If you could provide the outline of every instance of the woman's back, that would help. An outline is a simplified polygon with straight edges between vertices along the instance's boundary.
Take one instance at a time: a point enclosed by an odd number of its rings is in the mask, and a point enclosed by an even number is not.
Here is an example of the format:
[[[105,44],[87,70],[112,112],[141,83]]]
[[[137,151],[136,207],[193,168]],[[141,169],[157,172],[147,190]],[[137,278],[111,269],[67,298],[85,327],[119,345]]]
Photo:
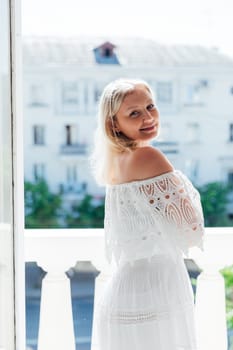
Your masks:
[[[151,178],[173,170],[173,168],[171,164],[161,151],[149,146],[138,148],[132,151],[126,151],[122,153],[114,155],[113,164],[109,180],[109,184],[117,184],[129,182],[137,180],[141,180]]]
[[[159,111],[154,100],[153,91],[146,82],[129,79],[121,79],[106,85],[100,99],[94,158],[95,162],[96,176],[100,183],[106,185],[104,229],[107,258],[109,262],[116,260],[116,268],[101,297],[95,308],[94,325],[93,329],[97,329],[99,350],[192,350],[197,349],[195,336],[192,287],[180,251],[187,253],[189,247],[196,245],[201,247],[203,232],[203,219],[199,193],[181,171],[175,170],[163,153],[149,145],[151,140],[158,136],[160,124]]]
[[[95,325],[98,334],[99,348],[103,350],[155,350],[166,350],[197,349],[194,331],[193,295],[188,275],[182,258],[181,251],[187,254],[188,248],[194,245],[202,247],[203,225],[203,217],[200,204],[199,194],[182,172],[177,169],[145,179],[121,178],[121,183],[107,185],[105,201],[105,238],[107,258],[109,262],[116,261],[116,268],[96,308]],[[122,158],[122,165],[129,165],[131,160]],[[169,329],[169,337],[166,336]]]

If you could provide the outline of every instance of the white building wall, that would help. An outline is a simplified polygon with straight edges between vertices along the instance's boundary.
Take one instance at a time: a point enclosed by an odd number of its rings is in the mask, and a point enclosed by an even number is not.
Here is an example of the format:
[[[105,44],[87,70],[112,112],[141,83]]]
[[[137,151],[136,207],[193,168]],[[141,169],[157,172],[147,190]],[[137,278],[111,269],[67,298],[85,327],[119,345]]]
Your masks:
[[[45,176],[52,190],[57,191],[60,184],[66,185],[67,179],[67,166],[72,164],[77,165],[77,183],[88,182],[88,192],[95,194],[104,193],[104,189],[95,185],[94,180],[88,170],[87,155],[64,155],[61,151],[61,146],[65,144],[65,125],[77,125],[77,142],[81,144],[86,143],[90,149],[96,124],[96,115],[97,109],[96,96],[109,81],[121,77],[143,78],[149,82],[156,92],[157,82],[171,82],[173,90],[171,103],[164,103],[159,106],[161,118],[161,124],[168,124],[171,131],[171,137],[167,141],[177,142],[177,146],[160,147],[166,151],[173,148],[179,150],[177,154],[167,153],[168,158],[173,162],[175,167],[182,169],[188,176],[192,177],[192,163],[197,163],[197,176],[192,179],[198,185],[213,181],[227,180],[227,172],[233,165],[233,142],[229,143],[229,124],[233,122],[233,95],[229,93],[233,83],[233,68],[219,67],[198,66],[192,67],[157,67],[153,69],[144,67],[98,66],[90,68],[80,69],[76,66],[42,67],[25,67],[24,78],[25,174],[26,179],[33,181],[33,163],[44,163],[46,168]],[[62,85],[64,81],[74,81],[78,83],[79,104],[77,110],[66,110],[62,104]],[[35,83],[42,87],[42,98],[44,102],[44,106],[33,107],[29,105],[31,99],[30,88]],[[38,124],[45,125],[45,145],[33,145],[32,127]],[[188,140],[188,124],[199,124],[197,141]],[[198,93],[192,98],[192,85],[199,85]]]

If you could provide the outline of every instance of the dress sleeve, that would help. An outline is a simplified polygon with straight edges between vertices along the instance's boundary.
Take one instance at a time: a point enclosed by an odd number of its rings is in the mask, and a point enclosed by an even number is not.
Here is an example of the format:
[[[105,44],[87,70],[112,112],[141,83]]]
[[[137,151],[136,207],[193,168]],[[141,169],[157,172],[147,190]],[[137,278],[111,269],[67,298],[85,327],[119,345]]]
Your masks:
[[[154,218],[158,221],[160,221],[164,234],[169,235],[169,239],[173,240],[178,247],[188,256],[189,248],[196,246],[203,250],[204,223],[203,213],[200,198],[200,194],[187,177],[180,171],[175,171],[159,176],[158,179],[154,178],[154,181],[140,185],[140,190],[152,210]]]

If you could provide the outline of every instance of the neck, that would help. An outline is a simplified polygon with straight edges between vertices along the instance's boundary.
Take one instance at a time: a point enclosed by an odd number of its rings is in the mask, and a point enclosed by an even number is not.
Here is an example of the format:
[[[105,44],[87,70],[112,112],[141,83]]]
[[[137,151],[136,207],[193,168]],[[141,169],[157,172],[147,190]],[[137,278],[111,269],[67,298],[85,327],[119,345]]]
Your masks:
[[[138,147],[136,148],[142,148],[143,147],[150,146],[150,145],[149,141],[141,141],[138,143]]]

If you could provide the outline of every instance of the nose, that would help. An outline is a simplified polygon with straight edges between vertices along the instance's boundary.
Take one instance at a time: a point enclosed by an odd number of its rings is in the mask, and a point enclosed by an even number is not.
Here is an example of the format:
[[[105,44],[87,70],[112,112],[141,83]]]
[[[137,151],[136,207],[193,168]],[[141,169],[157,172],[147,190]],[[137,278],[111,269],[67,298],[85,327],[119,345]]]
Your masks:
[[[154,118],[150,111],[147,110],[147,108],[144,112],[143,116],[143,120],[152,121]]]

